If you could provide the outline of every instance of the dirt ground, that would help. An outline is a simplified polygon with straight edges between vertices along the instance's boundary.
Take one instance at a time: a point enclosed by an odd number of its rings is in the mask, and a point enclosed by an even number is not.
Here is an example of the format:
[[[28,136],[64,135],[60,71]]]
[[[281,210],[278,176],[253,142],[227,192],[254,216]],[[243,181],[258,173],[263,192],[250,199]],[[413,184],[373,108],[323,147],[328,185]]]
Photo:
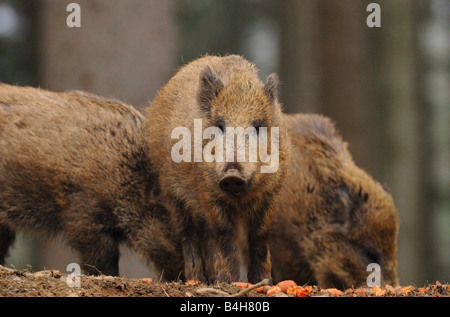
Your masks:
[[[16,270],[0,266],[0,296],[5,297],[104,297],[112,296],[125,297],[224,297],[242,292],[243,285],[237,286],[229,284],[208,285],[194,282],[175,282],[161,283],[147,279],[136,279],[106,276],[91,276],[81,275],[79,287],[68,287],[68,274],[55,270],[32,272],[25,270]],[[343,292],[333,289],[323,290],[316,286],[297,286],[281,291],[275,287],[268,291],[268,285],[262,292],[250,291],[242,296],[247,297],[265,297],[269,296],[282,297],[332,297],[336,296],[353,297],[387,296],[392,297],[450,297],[450,286],[436,281],[436,283],[418,287],[411,286],[392,288],[368,288],[350,289]]]

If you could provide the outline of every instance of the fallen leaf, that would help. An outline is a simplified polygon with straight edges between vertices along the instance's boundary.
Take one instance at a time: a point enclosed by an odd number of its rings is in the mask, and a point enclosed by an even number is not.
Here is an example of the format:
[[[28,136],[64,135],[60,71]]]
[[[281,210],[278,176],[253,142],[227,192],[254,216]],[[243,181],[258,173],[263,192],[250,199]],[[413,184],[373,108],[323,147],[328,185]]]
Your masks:
[[[334,296],[338,296],[338,295],[342,294],[342,291],[339,290],[335,288],[330,288],[326,289],[322,289],[321,292],[328,292],[332,295]]]

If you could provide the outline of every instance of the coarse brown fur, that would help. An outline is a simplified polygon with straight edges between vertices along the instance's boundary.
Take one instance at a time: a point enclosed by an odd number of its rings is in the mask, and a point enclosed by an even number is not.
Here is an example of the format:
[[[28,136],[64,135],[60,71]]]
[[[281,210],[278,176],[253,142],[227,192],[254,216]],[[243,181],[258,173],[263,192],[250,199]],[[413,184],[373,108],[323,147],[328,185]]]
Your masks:
[[[268,235],[278,194],[286,175],[289,149],[280,106],[276,96],[277,79],[275,75],[269,75],[265,85],[258,78],[256,66],[236,54],[224,57],[206,56],[188,64],[180,69],[174,77],[161,89],[149,108],[147,114],[146,138],[152,163],[158,173],[162,196],[171,215],[174,229],[181,238],[184,261],[184,270],[186,279],[205,280],[207,275],[210,281],[225,281],[229,282],[239,280],[239,267],[237,227],[242,224],[248,231],[250,265],[248,275],[249,280],[254,282],[270,276],[271,267],[269,254]],[[202,119],[202,134],[207,127],[217,126],[222,129],[229,127],[241,127],[245,129],[257,124],[268,128],[268,134],[271,127],[279,127],[279,169],[273,173],[260,173],[261,161],[253,162],[216,162],[207,162],[203,159],[199,162],[175,162],[171,157],[171,149],[178,140],[170,138],[176,127],[186,127],[192,135],[192,151],[194,155],[194,119]],[[235,198],[222,191],[219,185],[221,178],[231,167],[248,185],[246,192]],[[203,139],[203,147],[207,143],[208,139]]]
[[[176,243],[169,239],[171,230],[167,212],[155,198],[159,191],[142,139],[144,128],[144,117],[132,107],[116,101],[77,91],[58,93],[27,87],[17,87],[0,83],[0,264],[4,262],[9,246],[13,243],[16,231],[20,230],[49,237],[60,235],[75,249],[80,252],[85,272],[95,274],[118,275],[119,244],[123,243],[135,250],[146,261],[154,264],[158,271],[164,270],[164,277],[175,280],[179,274],[164,266],[170,261],[182,261]]]
[[[291,279],[300,284],[317,284],[324,288],[333,287],[344,289],[352,287],[367,286],[366,281],[371,271],[366,272],[368,263],[378,263],[381,269],[381,284],[398,284],[396,269],[397,261],[397,247],[398,215],[390,193],[355,164],[345,142],[341,138],[328,118],[318,115],[296,114],[298,115],[286,115],[285,119],[292,145],[292,152],[289,176],[282,191],[278,208],[270,235],[270,246],[274,281]]]
[[[288,131],[292,146],[289,173],[279,198],[273,224],[269,236],[273,281],[293,280],[300,284],[318,285],[323,288],[335,287],[342,289],[367,285],[367,279],[372,272],[366,270],[369,263],[376,263],[380,265],[381,273],[381,284],[397,285],[397,251],[398,215],[390,193],[355,164],[346,144],[336,130],[331,120],[324,116],[312,114],[284,115],[284,121]],[[180,262],[169,265],[180,266]],[[244,255],[249,252],[244,247]]]

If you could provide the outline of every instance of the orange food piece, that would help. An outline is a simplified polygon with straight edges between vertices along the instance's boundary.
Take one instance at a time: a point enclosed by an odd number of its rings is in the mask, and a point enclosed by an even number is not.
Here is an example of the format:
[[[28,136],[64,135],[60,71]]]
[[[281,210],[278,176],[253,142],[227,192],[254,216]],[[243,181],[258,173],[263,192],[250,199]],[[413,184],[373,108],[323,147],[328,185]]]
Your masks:
[[[298,286],[293,286],[289,287],[286,291],[286,294],[289,295],[294,295],[295,297],[297,290],[297,289],[301,288]]]
[[[264,285],[252,290],[253,291],[259,293],[265,293],[269,290],[271,286],[267,285]],[[249,284],[250,287],[253,284]]]
[[[310,292],[305,288],[299,287],[296,292],[296,297],[308,297],[308,295]]]
[[[418,290],[420,294],[425,294],[426,292],[427,290],[428,292],[429,287],[425,287],[427,288],[419,288]]]
[[[151,278],[141,278],[140,280],[144,282],[146,282],[150,284],[154,283],[153,282],[153,279]]]
[[[193,286],[197,285],[202,284],[202,282],[197,280],[187,280],[186,283],[186,285],[190,285]]]
[[[375,285],[375,286],[372,287],[372,288],[374,292],[375,296],[381,296],[385,295],[385,290],[384,290],[380,287]]]
[[[324,289],[320,291],[323,292],[328,292],[332,295],[334,296],[338,296],[338,295],[342,294],[342,291],[339,290],[335,288],[327,288],[329,289]]]
[[[354,290],[353,293],[353,294],[360,295],[367,295],[367,290],[369,289],[365,288],[358,288]]]
[[[408,293],[412,290],[411,286],[406,286],[401,288],[400,287],[400,291],[407,293]]]
[[[390,293],[395,294],[395,288],[390,285],[387,284],[385,287],[385,291],[388,295]]]
[[[253,285],[254,284],[243,282],[233,282],[232,285],[236,286],[242,289],[248,288],[249,287]]]
[[[307,293],[311,293],[313,289],[313,287],[311,286],[305,286],[304,288],[309,292]]]
[[[267,292],[267,296],[271,296],[271,295],[281,292],[281,288],[280,287],[275,285],[276,286],[272,286]]]
[[[312,290],[312,286],[307,286],[303,287],[299,286],[292,286],[288,288],[285,293],[289,295],[293,295],[297,297],[307,297],[310,292],[311,294]]]
[[[289,287],[294,287],[298,285],[293,281],[291,280],[286,280],[278,283],[277,285],[282,291],[282,292],[286,293]]]

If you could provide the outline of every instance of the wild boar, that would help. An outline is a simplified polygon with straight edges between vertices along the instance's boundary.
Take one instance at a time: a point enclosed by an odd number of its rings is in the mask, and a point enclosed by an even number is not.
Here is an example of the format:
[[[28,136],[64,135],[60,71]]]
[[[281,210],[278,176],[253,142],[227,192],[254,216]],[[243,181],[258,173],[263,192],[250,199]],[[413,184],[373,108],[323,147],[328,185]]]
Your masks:
[[[145,137],[150,153],[150,160],[158,174],[158,182],[161,188],[161,196],[171,216],[173,228],[180,239],[183,252],[185,278],[190,279],[230,282],[239,280],[239,258],[238,227],[243,226],[248,230],[249,262],[248,280],[255,282],[271,276],[268,236],[279,193],[286,176],[289,158],[289,147],[280,104],[277,100],[277,76],[273,74],[268,76],[265,84],[259,80],[257,67],[240,56],[231,55],[224,57],[208,56],[200,58],[182,67],[159,92],[147,111],[146,133]],[[244,144],[233,142],[238,133],[232,134],[237,129],[243,131]],[[239,149],[246,152],[239,158]],[[250,146],[254,140],[259,146]],[[252,156],[258,147],[258,155]]]

